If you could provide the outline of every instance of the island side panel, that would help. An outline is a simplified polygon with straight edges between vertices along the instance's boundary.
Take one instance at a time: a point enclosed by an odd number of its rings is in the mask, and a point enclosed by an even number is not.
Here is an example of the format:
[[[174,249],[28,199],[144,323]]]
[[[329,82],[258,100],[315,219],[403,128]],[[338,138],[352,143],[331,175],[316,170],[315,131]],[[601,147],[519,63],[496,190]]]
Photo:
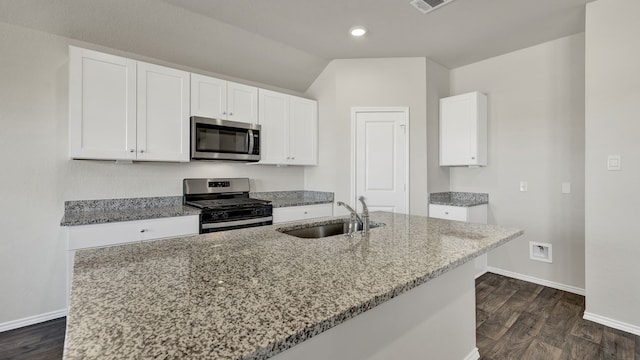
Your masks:
[[[337,360],[358,359],[381,360],[397,358],[415,358],[447,360],[464,360],[479,359],[475,342],[475,301],[474,262],[470,261],[395,298],[378,306],[273,357],[276,360],[293,360],[297,359],[316,360],[333,359]]]

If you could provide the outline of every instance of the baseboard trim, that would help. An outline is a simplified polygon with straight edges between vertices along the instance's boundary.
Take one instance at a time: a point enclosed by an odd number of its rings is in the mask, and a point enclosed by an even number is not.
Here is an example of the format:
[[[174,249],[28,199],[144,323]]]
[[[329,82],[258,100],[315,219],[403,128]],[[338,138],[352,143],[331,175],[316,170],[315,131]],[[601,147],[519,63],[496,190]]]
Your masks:
[[[563,284],[542,279],[526,275],[505,270],[489,266],[486,271],[489,272],[529,282],[553,288],[560,290],[565,291],[584,296],[585,294],[585,289]]]
[[[609,327],[629,333],[640,336],[640,326],[630,324],[609,318],[585,311],[583,317],[586,320],[592,321]]]
[[[65,308],[59,310],[37,315],[32,316],[3,323],[0,323],[0,333],[3,332],[23,327],[47,321],[63,317],[67,315],[67,309]]]
[[[464,358],[464,360],[476,360],[480,359],[480,356],[478,348],[476,347],[475,349]]]

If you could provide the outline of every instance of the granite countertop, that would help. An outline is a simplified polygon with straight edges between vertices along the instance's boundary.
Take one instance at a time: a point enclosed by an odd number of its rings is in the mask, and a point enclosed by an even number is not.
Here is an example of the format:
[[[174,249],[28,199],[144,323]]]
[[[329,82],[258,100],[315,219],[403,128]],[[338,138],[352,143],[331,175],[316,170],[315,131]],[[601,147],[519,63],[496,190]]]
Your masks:
[[[306,223],[329,223],[344,220],[337,217],[311,221],[244,229],[97,249],[77,251],[76,256],[65,345],[65,359],[121,358],[206,359],[266,359],[438,276],[522,234],[522,230],[373,211],[372,221],[386,225],[371,230],[368,238],[338,235],[321,239],[301,239],[277,232],[278,228],[290,229],[304,227]]]
[[[429,204],[446,205],[451,206],[468,207],[481,205],[488,204],[489,199],[489,195],[486,193],[455,192],[442,192],[440,193],[433,193],[429,194]]]
[[[334,199],[334,193],[330,192],[310,191],[301,191],[260,192],[253,192],[249,194],[253,198],[264,200],[269,200],[274,208],[310,205],[330,203],[333,203]]]
[[[121,199],[65,201],[65,212],[61,222],[61,226],[73,226],[114,222],[141,220],[169,217],[196,215],[200,215],[200,210],[196,208],[182,205],[182,196],[174,196],[170,197],[131,198]]]

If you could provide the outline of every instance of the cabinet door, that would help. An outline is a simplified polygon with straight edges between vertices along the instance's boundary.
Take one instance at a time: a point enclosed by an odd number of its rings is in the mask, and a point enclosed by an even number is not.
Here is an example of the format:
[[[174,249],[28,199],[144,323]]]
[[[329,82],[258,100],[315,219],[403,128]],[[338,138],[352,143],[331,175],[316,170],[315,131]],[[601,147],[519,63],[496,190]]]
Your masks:
[[[475,92],[442,99],[440,101],[440,166],[486,165],[486,95]]]
[[[318,133],[317,102],[313,100],[292,96],[290,98],[290,109],[289,126],[290,136],[289,163],[296,165],[317,165],[318,161]]]
[[[72,158],[85,159],[135,159],[136,155],[136,61],[128,59],[70,46],[69,109],[70,154]]]
[[[189,161],[189,73],[183,71],[146,63],[138,62],[138,83],[137,150],[137,159],[148,161],[176,161],[185,162]]]
[[[245,85],[231,82],[227,82],[227,107],[228,113],[227,119],[232,121],[256,124],[258,123],[258,89],[255,87]]]
[[[227,82],[224,80],[191,73],[191,116],[198,116],[219,119],[227,119]]]
[[[289,107],[289,95],[261,89],[259,91],[259,123],[261,126],[261,159],[260,163],[269,164],[283,164],[287,163],[288,157],[289,131],[288,127]]]

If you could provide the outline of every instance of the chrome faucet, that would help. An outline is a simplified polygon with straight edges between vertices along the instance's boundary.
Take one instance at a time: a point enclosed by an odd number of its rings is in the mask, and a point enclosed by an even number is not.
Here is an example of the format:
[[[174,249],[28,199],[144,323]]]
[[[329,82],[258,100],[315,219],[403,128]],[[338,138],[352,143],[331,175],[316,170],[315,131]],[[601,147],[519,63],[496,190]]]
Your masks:
[[[360,218],[362,223],[362,234],[366,236],[369,232],[369,226],[370,220],[368,208],[365,202],[365,197],[361,196],[358,198],[362,205],[363,211],[362,209],[362,214]]]
[[[347,204],[341,201],[336,202],[338,206],[344,206],[350,213],[350,217],[348,235],[350,236],[360,228],[362,229],[362,235],[367,235],[369,231],[369,217],[368,208],[364,200],[364,196],[360,196],[359,199],[363,207],[363,211],[361,216],[357,214],[357,212]]]
[[[350,213],[350,220],[348,226],[348,231],[347,235],[352,236],[355,231],[357,231],[359,223],[361,223],[362,222],[360,218],[355,210],[345,203],[341,201],[338,201],[337,204],[339,206],[344,206]]]

